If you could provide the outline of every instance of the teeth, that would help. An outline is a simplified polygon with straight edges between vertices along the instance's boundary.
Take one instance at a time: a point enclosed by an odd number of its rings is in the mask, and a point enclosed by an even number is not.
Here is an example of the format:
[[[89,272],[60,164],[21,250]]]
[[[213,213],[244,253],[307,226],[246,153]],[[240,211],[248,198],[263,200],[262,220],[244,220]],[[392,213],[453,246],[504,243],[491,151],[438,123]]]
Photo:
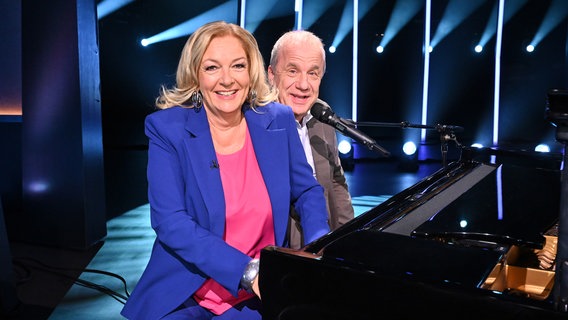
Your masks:
[[[218,92],[218,94],[225,96],[229,96],[235,93],[237,91],[231,91],[229,92]]]

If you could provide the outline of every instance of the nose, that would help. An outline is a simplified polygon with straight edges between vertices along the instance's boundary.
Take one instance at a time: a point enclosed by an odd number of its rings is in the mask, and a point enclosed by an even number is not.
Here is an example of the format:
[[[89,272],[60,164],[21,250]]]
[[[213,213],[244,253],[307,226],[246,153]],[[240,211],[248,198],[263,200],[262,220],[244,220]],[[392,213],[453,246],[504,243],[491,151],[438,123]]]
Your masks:
[[[235,82],[234,78],[231,73],[231,71],[227,69],[223,69],[222,72],[220,80],[221,85],[225,86],[229,86],[233,84]]]
[[[306,73],[300,72],[296,80],[296,86],[298,89],[305,90],[309,89],[308,75]]]

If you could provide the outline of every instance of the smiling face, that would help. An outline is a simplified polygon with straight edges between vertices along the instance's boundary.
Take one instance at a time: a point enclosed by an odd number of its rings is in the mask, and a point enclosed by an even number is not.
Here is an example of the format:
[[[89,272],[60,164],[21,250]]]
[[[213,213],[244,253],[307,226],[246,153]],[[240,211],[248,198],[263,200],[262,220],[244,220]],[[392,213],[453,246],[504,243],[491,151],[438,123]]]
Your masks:
[[[218,116],[223,116],[223,114],[240,113],[241,108],[247,97],[250,84],[249,67],[247,56],[245,51],[239,39],[233,36],[223,36],[212,39],[205,52],[200,65],[198,77],[199,81],[199,86],[203,96],[204,105],[209,112]]]
[[[315,46],[295,44],[291,43],[282,48],[279,54],[276,65],[268,67],[268,74],[271,84],[279,90],[279,102],[288,105],[292,108],[297,120],[300,121],[308,112],[311,107],[318,97],[320,84],[324,71],[324,60],[321,47]]]

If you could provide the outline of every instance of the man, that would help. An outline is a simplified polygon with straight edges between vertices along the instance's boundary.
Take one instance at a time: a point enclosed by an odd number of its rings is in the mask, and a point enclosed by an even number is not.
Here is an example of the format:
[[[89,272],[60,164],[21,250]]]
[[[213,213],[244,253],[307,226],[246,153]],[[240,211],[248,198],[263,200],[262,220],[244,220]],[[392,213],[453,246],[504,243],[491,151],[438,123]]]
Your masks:
[[[288,32],[281,36],[276,42],[272,50],[268,70],[268,77],[271,85],[279,90],[278,101],[293,108],[298,127],[298,131],[308,160],[313,169],[314,175],[324,188],[328,208],[330,229],[334,230],[341,226],[354,217],[354,212],[344,173],[338,154],[336,133],[334,128],[315,119],[309,112],[311,107],[316,103],[327,104],[318,98],[320,84],[326,68],[324,47],[321,39],[309,31],[299,30]],[[296,217],[291,222],[290,235],[290,247],[297,249],[305,245],[301,235],[301,224]],[[293,218],[298,216],[292,212]]]

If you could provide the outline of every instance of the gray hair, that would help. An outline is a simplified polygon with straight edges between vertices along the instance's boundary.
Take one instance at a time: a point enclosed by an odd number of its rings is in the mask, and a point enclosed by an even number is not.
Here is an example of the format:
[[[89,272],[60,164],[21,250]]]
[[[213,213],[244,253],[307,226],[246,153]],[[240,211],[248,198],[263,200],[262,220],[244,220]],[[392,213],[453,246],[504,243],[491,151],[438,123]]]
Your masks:
[[[319,46],[321,49],[323,61],[323,73],[325,73],[326,67],[325,51],[324,46],[322,39],[318,37],[310,31],[304,30],[293,30],[285,33],[277,40],[272,49],[271,54],[270,60],[270,64],[273,68],[277,65],[281,50],[289,45],[295,44],[299,44],[305,46]]]

